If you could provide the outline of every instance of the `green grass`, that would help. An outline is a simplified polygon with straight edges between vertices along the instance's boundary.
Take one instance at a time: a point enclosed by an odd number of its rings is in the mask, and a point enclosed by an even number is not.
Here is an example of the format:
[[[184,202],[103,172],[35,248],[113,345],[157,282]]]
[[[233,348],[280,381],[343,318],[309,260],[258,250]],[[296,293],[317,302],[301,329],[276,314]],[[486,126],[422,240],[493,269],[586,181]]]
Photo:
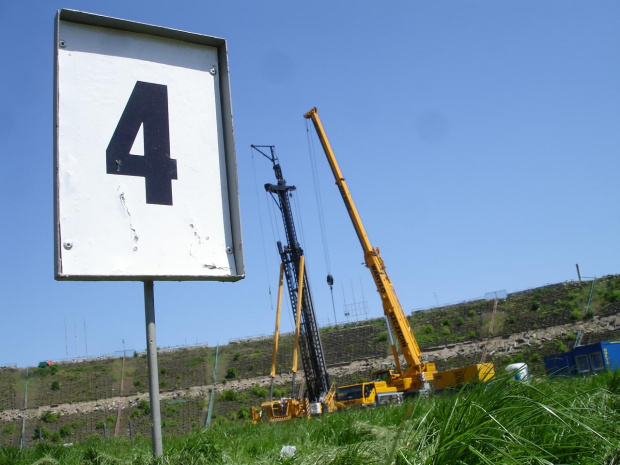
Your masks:
[[[599,464],[610,465],[620,463],[620,377],[618,373],[573,379],[536,379],[531,384],[513,383],[506,380],[427,398],[412,399],[399,406],[338,412],[309,420],[302,419],[285,423],[252,425],[248,422],[221,422],[210,429],[198,431],[182,438],[165,440],[162,464],[187,465],[216,464],[371,464],[423,465],[476,464]],[[151,445],[147,439],[140,438],[133,442],[94,438],[88,442],[70,447],[45,444],[28,450],[0,449],[0,465],[64,464],[69,465],[152,464]],[[297,450],[292,458],[280,459],[280,450],[287,445],[295,446]]]

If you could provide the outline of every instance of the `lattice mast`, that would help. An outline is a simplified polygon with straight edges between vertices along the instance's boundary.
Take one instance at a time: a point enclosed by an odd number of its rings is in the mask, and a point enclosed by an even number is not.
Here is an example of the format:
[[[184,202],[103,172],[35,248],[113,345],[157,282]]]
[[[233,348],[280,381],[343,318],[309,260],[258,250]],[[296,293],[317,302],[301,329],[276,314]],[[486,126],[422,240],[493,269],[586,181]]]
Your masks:
[[[265,184],[265,188],[272,196],[282,215],[286,237],[287,244],[283,245],[281,241],[277,242],[278,251],[281,258],[294,317],[296,319],[295,311],[298,303],[298,298],[300,259],[304,255],[303,250],[298,241],[290,201],[291,192],[297,187],[288,185],[283,177],[279,161],[275,154],[275,146],[251,146],[272,162],[277,184]],[[330,377],[327,370],[314,309],[310,285],[304,268],[302,300],[300,319],[300,331],[299,348],[306,381],[307,397],[311,402],[318,402],[326,396],[330,388]],[[269,149],[267,153],[260,149]]]

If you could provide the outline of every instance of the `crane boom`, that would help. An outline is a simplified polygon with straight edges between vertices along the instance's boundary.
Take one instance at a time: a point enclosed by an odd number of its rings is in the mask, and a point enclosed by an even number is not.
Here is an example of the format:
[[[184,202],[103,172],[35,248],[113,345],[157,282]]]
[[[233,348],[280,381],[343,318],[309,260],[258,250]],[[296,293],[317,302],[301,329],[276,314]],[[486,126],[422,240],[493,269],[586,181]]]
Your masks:
[[[381,298],[384,312],[388,319],[391,327],[396,335],[401,351],[408,365],[406,372],[401,375],[407,377],[427,371],[434,372],[434,365],[430,364],[427,368],[420,360],[421,352],[399,301],[392,283],[389,278],[383,261],[380,255],[380,250],[371,245],[343,175],[339,167],[319,117],[317,109],[314,108],[303,116],[312,121],[327,158],[343,201],[351,219],[364,253],[365,264],[370,270],[378,292]]]

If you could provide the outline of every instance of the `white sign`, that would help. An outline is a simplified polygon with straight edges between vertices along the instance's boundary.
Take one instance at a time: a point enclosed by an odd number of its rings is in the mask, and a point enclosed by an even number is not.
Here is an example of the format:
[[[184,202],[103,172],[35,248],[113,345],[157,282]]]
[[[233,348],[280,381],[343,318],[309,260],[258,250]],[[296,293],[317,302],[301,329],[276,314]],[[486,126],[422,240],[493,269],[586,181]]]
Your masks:
[[[240,226],[236,169],[225,40],[69,10],[58,13],[56,34],[55,163],[56,279],[91,280],[239,280],[244,272]]]

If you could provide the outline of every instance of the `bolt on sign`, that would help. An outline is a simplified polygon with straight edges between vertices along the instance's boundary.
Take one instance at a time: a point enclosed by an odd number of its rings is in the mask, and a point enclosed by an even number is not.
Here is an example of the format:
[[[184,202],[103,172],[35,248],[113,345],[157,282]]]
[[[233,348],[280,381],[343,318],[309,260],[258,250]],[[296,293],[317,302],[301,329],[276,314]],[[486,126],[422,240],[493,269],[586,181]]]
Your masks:
[[[56,18],[55,97],[55,275],[58,280],[209,280],[234,281],[242,278],[244,273],[226,41],[222,39],[71,10],[61,10]]]

